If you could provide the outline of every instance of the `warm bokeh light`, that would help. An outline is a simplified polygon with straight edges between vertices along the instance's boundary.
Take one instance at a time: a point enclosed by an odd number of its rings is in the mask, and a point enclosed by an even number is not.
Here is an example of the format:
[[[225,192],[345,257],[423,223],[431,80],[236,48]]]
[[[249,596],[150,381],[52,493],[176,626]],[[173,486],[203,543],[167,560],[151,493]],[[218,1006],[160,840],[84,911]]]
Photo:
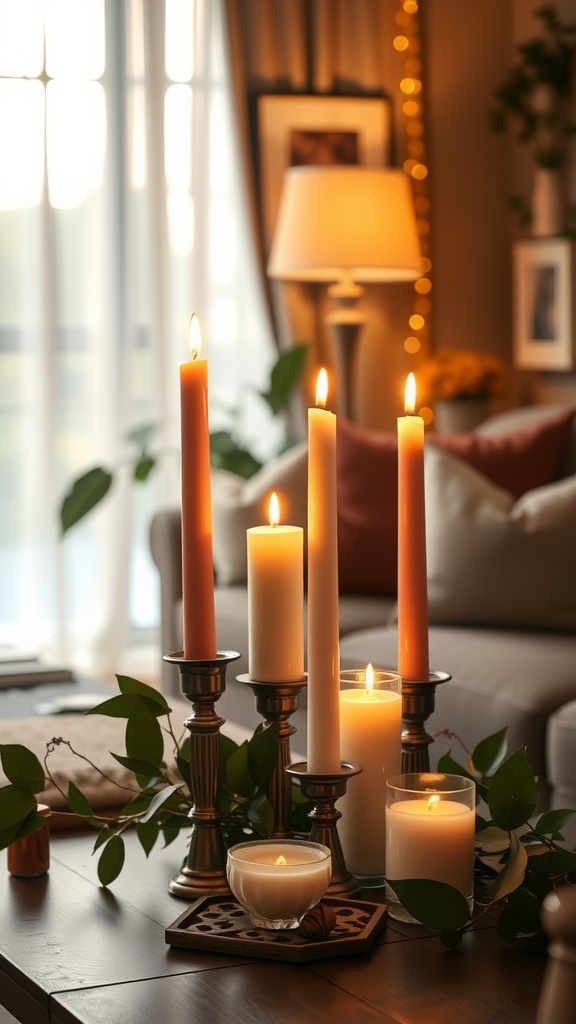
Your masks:
[[[403,102],[402,109],[405,116],[409,117],[413,117],[417,116],[420,112],[420,105],[417,101],[412,99],[408,99]]]
[[[316,389],[316,405],[322,408],[326,408],[328,392],[328,378],[326,368],[321,368],[318,374]]]
[[[415,300],[414,306],[415,312],[421,315],[425,316],[429,314],[431,310],[431,301],[427,298],[421,297]]]
[[[403,0],[403,8],[406,13],[411,14],[415,14],[418,10],[418,5],[417,0]]]
[[[429,406],[424,406],[419,409],[419,414],[423,420],[425,426],[431,425],[434,419],[434,412]]]
[[[189,325],[188,340],[189,350],[191,359],[197,359],[200,355],[202,345],[200,325],[196,314],[192,314]]]
[[[407,377],[405,388],[405,393],[404,406],[406,415],[414,415],[416,403],[416,382],[414,373],[410,372]]]
[[[422,274],[427,274],[431,270],[432,266],[431,260],[427,257],[421,257],[419,263],[419,268]]]
[[[417,180],[422,180],[427,177],[428,173],[428,169],[425,165],[421,163],[417,163],[413,168],[411,172],[412,176]]]
[[[404,51],[408,48],[409,42],[406,36],[402,35],[397,35],[393,40],[393,45],[396,50],[400,52]]]
[[[409,324],[412,330],[420,330],[424,325],[424,318],[419,314],[412,314],[409,319]]]
[[[416,354],[420,350],[421,346],[419,339],[414,336],[408,336],[404,341],[404,350],[409,354]]]
[[[272,527],[278,526],[280,522],[280,514],[279,501],[276,492],[272,492],[269,504],[269,522]]]
[[[415,290],[421,295],[425,295],[429,293],[432,287],[432,284],[429,278],[423,277],[417,280],[414,285]]]

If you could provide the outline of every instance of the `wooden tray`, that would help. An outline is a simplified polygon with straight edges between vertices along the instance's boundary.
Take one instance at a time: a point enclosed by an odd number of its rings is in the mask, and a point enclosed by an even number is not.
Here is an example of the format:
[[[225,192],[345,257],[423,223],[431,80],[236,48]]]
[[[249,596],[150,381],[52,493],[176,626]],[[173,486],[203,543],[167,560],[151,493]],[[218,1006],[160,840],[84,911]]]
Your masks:
[[[386,922],[386,906],[370,902],[339,897],[325,897],[321,902],[333,908],[337,918],[336,926],[324,940],[308,939],[302,936],[297,929],[272,931],[254,927],[241,905],[230,894],[217,894],[200,898],[164,931],[167,944],[191,949],[216,951],[243,956],[289,961],[304,961],[360,953],[369,949]]]

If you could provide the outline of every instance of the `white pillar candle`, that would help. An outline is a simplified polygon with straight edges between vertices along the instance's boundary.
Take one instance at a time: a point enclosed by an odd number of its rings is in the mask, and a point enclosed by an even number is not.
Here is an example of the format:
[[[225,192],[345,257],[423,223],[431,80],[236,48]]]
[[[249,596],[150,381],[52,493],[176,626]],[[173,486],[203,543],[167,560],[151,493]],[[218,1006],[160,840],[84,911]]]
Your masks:
[[[307,711],[307,755],[308,771],[327,775],[340,769],[339,702],[339,618],[336,471],[336,416],[325,408],[319,407],[308,410],[308,597],[307,660],[308,682]],[[318,406],[325,406],[327,399],[327,378],[325,370],[321,370],[318,377],[316,400]]]
[[[361,768],[361,773],[348,781],[345,795],[337,804],[342,816],[337,826],[347,868],[356,875],[383,879],[385,872],[385,841],[386,779],[401,772],[401,729],[402,711],[401,680],[398,673],[375,671],[369,665],[365,672],[341,673],[341,680],[344,685],[353,684],[350,688],[342,689],[340,695],[340,722],[342,759],[358,764]]]
[[[303,531],[300,527],[279,525],[279,511],[277,495],[273,493],[270,503],[270,525],[250,528],[247,532],[247,568],[249,647],[249,675],[251,679],[262,682],[278,682],[302,679],[304,674]]]
[[[444,882],[460,890],[469,901],[472,897],[475,823],[475,787],[473,781],[455,776],[435,776],[427,773],[422,776],[399,776],[388,780],[388,796],[386,812],[386,876],[393,886],[394,879],[431,879]],[[424,779],[424,783],[417,787],[403,780]],[[435,786],[435,779],[447,780]]]
[[[331,854],[329,848],[317,843],[294,840],[265,840],[239,844],[229,849],[227,857],[227,876],[232,892],[249,913],[253,922],[261,927],[278,928],[295,927],[303,915],[320,901],[326,892],[331,878]]]

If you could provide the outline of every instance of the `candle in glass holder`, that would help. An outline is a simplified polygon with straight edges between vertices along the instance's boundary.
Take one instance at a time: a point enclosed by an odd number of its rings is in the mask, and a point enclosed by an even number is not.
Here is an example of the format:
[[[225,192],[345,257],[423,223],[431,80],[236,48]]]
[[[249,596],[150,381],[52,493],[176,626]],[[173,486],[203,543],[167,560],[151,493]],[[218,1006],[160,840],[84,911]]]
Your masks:
[[[386,876],[388,883],[387,900],[391,916],[400,920],[413,921],[393,892],[394,880],[409,879],[431,879],[447,883],[460,891],[467,898],[471,911],[473,906],[473,876],[475,820],[475,781],[456,775],[437,773],[410,773],[389,778],[387,782],[386,821]]]
[[[238,844],[230,848],[227,855],[227,877],[233,894],[248,912],[254,926],[270,929],[292,928],[297,927],[302,917],[321,900],[328,888],[331,877],[331,854],[328,847],[312,842],[296,840],[263,840]]]
[[[270,525],[250,528],[247,532],[247,567],[249,644],[249,675],[251,679],[264,682],[296,681],[304,677],[303,594],[303,531],[301,527],[279,525],[280,515],[278,498],[274,491],[270,500]]]
[[[346,792],[337,805],[343,817],[337,825],[347,868],[354,874],[362,877],[364,887],[384,885],[386,832],[385,825],[386,791],[385,784],[388,777],[397,775],[401,770],[401,739],[402,711],[401,678],[397,673],[373,669],[369,664],[365,670],[341,671],[340,714],[341,746],[343,760],[358,764],[362,769],[361,773],[348,781]]]
[[[424,469],[424,420],[415,414],[416,389],[414,375],[410,372],[406,383],[405,404],[406,416],[398,418],[398,666],[399,674],[408,681],[429,681],[428,620]]]

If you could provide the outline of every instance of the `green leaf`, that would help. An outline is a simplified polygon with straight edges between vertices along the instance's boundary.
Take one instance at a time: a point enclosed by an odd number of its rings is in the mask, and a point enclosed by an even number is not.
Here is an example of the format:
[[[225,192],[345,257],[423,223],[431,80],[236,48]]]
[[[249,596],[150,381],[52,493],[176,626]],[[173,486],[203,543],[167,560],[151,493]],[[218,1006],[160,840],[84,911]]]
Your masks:
[[[394,891],[402,904],[411,915],[427,927],[443,932],[453,931],[467,923],[470,917],[470,913],[467,901],[460,891],[445,883],[428,879],[410,879],[396,880],[386,878],[387,882]]]
[[[87,798],[71,780],[69,783],[67,797],[69,807],[74,813],[82,817],[93,818],[94,812]]]
[[[36,810],[37,805],[34,796],[27,790],[19,786],[14,785],[10,785],[0,789],[0,820],[4,829],[9,829],[12,825],[22,822],[32,810]]]
[[[211,465],[215,468],[224,469],[242,477],[247,480],[256,473],[262,467],[263,463],[252,455],[248,450],[236,442],[232,434],[228,431],[216,431],[210,434],[210,451]]]
[[[158,821],[149,821],[145,823],[139,822],[136,826],[136,832],[140,843],[147,857],[155,846],[160,830]]]
[[[489,785],[487,801],[494,823],[507,831],[514,829],[527,822],[534,811],[538,800],[538,788],[526,757],[525,747],[521,747],[498,768]]]
[[[304,344],[292,348],[281,354],[271,371],[269,391],[260,392],[261,397],[266,401],[273,415],[278,415],[286,406],[294,388],[302,376],[309,350],[308,345]]]
[[[247,753],[247,762],[250,775],[257,785],[262,786],[266,784],[272,775],[276,765],[278,748],[278,729],[274,724],[257,730],[248,742]]]
[[[502,761],[506,754],[507,742],[507,727],[481,741],[474,749],[472,753],[472,761],[476,770],[483,776],[493,774]]]
[[[456,949],[461,944],[462,936],[462,932],[452,931],[445,931],[440,934],[440,939],[443,945],[450,949]]]
[[[60,510],[61,531],[63,535],[97,505],[103,499],[110,489],[113,478],[111,473],[101,467],[95,467],[75,480],[63,501]]]
[[[474,776],[465,768],[461,765],[451,756],[451,752],[449,750],[439,758],[437,765],[437,770],[443,773],[460,775],[476,781]]]
[[[510,907],[504,907],[499,916],[497,922],[497,932],[500,937],[508,942],[516,941],[523,931],[523,923]]]
[[[157,464],[156,458],[150,455],[142,455],[133,466],[133,479],[137,482],[145,482],[148,478],[150,474]]]
[[[0,850],[6,849],[14,840],[22,823],[19,821],[13,823],[10,827],[2,828],[0,831]]]
[[[86,715],[99,714],[111,717],[124,718],[128,719],[130,716],[138,699],[136,695],[126,695],[120,694],[108,699],[91,709],[85,712]]]
[[[553,836],[560,832],[570,819],[576,812],[570,809],[555,809],[543,813],[537,821],[534,827],[534,831],[540,835]]]
[[[531,871],[538,870],[545,871],[549,874],[557,876],[576,871],[576,853],[569,850],[558,849],[556,850],[550,850],[543,853],[530,856],[528,862]]]
[[[164,848],[168,847],[173,842],[178,838],[181,828],[189,826],[190,822],[187,820],[180,824],[173,824],[167,823],[161,825],[161,829],[164,839]]]
[[[141,451],[145,450],[148,445],[154,436],[159,430],[159,423],[151,422],[145,423],[126,432],[125,436],[127,440],[135,444]]]
[[[170,713],[171,709],[162,693],[153,687],[141,681],[129,676],[117,674],[116,677],[121,694],[136,694],[144,698],[161,709],[161,713],[166,714]]]
[[[155,794],[149,805],[148,809],[144,815],[140,820],[141,824],[146,824],[153,816],[160,807],[168,800],[170,796],[178,790],[178,786],[170,785]]]
[[[259,793],[249,801],[246,811],[248,820],[254,825],[256,829],[261,835],[270,836],[273,832],[275,821],[273,808],[265,793]]]
[[[147,783],[158,775],[158,767],[144,761],[111,752],[116,761],[136,775],[144,778]]]
[[[125,856],[125,846],[122,837],[118,835],[113,835],[106,844],[98,862],[98,878],[103,886],[107,886],[113,882],[119,875],[124,864]]]
[[[249,770],[248,765],[248,742],[244,741],[232,755],[228,760],[226,764],[226,782],[231,793],[247,798],[253,794],[255,787],[255,783]]]
[[[14,822],[9,828],[3,828],[0,832],[0,850],[7,848],[13,842],[29,835],[37,831],[46,824],[46,817],[40,814],[34,809],[21,821]]]
[[[32,793],[39,793],[44,790],[46,783],[42,764],[34,753],[21,744],[0,744],[0,756],[5,773],[10,782]]]
[[[155,766],[158,773],[162,763],[164,750],[164,743],[161,729],[157,719],[141,698],[135,697],[135,704],[126,725],[126,749],[129,757]]]

